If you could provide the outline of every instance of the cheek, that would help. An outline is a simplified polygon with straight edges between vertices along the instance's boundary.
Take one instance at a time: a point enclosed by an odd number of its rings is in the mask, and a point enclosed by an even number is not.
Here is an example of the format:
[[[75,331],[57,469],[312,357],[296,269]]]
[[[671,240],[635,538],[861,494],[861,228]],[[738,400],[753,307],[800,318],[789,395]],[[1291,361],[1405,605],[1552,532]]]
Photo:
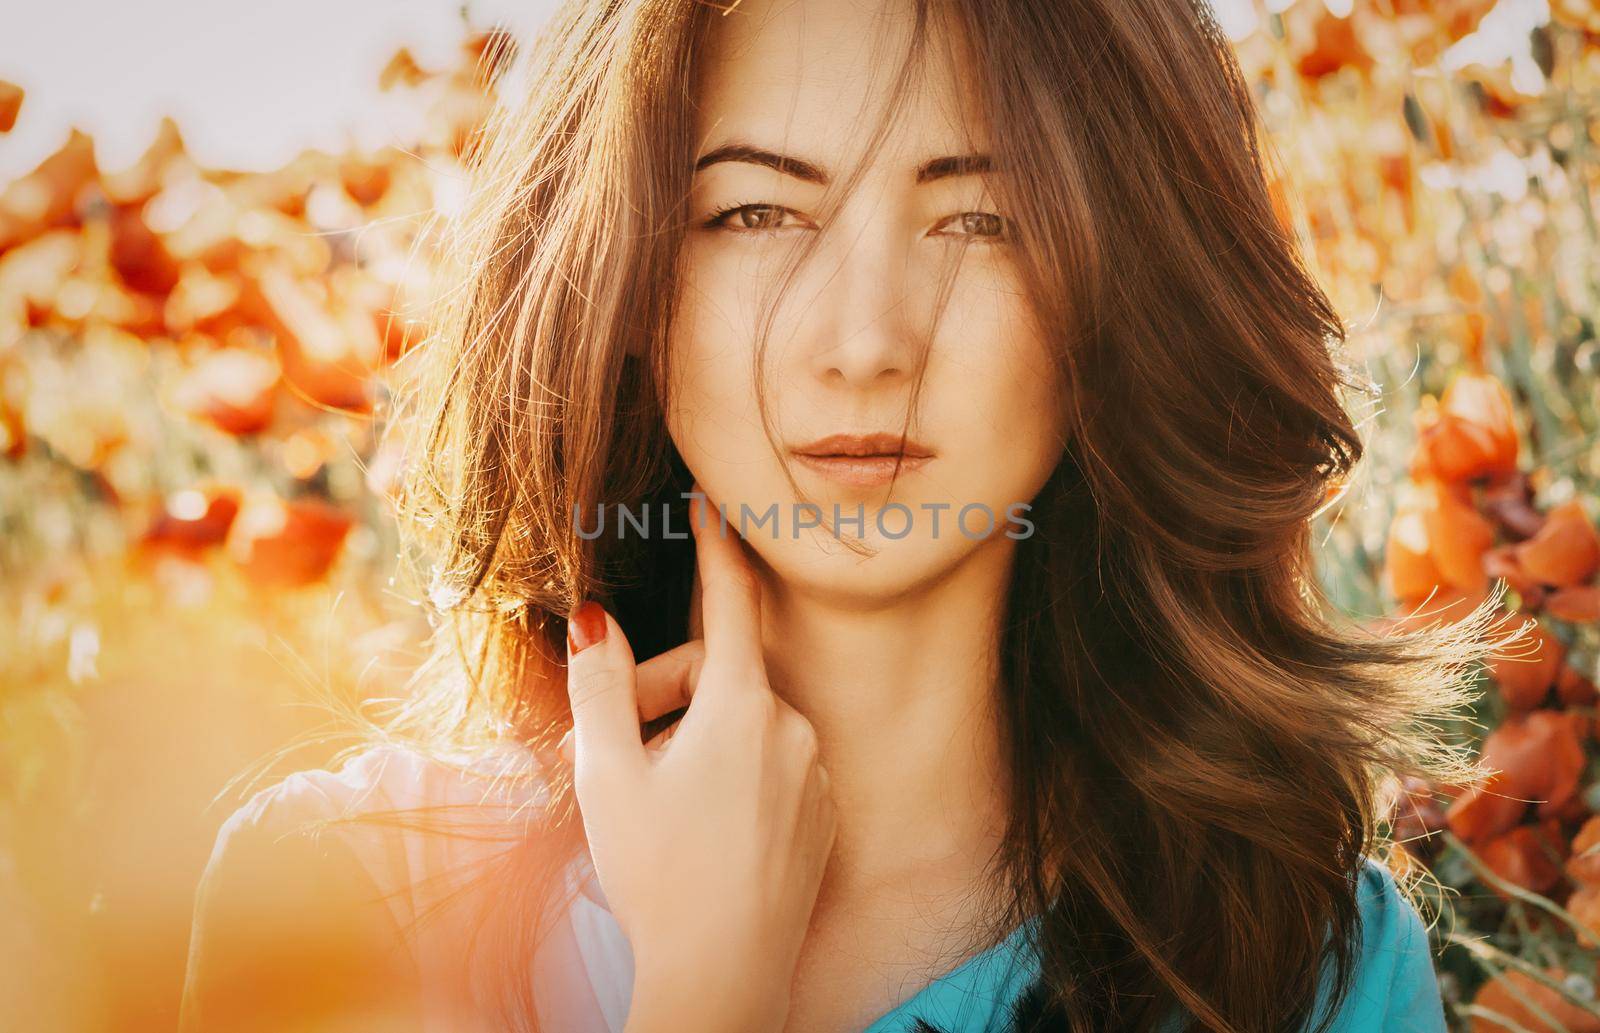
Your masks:
[[[953,337],[947,336],[945,349],[958,391],[970,399],[970,432],[1011,453],[1047,454],[1057,449],[1065,411],[1061,375],[1052,344],[1043,336],[1021,293],[998,279],[957,293],[947,318],[959,316],[950,328],[959,328]]]
[[[1008,428],[1009,445],[1014,455],[1017,502],[1031,497],[1042,487],[1063,454],[1067,407],[1057,360],[1050,346],[1029,322],[1023,322],[1009,350],[1004,389],[1009,402],[1003,426]]]
[[[1035,435],[1047,449],[1051,440],[1059,436],[1066,410],[1063,386],[1057,357],[1041,336],[1029,324],[1021,327],[1007,354],[1005,391],[1015,402],[1016,410],[1036,428]]]
[[[758,413],[753,392],[753,350],[737,298],[718,284],[729,284],[728,278],[697,274],[693,268],[683,276],[683,293],[676,308],[669,346],[668,430],[688,463],[729,456],[730,447],[749,433],[743,429],[753,425],[760,438]]]

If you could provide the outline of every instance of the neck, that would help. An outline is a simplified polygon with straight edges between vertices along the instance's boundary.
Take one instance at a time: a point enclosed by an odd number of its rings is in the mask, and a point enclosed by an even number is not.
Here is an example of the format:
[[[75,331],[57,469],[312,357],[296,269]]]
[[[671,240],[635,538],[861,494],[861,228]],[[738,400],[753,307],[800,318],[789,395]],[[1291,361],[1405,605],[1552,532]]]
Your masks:
[[[1000,607],[1010,579],[1015,544],[1001,537],[987,543],[938,584],[882,601],[847,600],[780,582],[768,567],[758,565],[763,584],[763,634],[769,679],[775,692],[813,724],[833,789],[837,826],[833,880],[841,893],[912,873],[949,872],[965,878],[986,864],[999,840],[1010,792],[998,740]]]

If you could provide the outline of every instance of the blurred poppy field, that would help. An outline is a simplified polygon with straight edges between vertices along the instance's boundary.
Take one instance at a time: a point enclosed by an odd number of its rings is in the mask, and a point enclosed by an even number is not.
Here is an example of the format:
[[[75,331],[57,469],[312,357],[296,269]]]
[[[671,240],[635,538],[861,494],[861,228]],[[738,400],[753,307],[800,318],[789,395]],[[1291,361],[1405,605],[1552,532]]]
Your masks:
[[[201,166],[170,119],[132,166],[102,169],[91,137],[77,130],[33,171],[0,186],[0,907],[0,999],[19,1030],[142,1030],[174,1027],[193,889],[217,828],[256,774],[324,762],[370,709],[402,690],[428,625],[399,566],[390,503],[399,463],[380,435],[391,370],[428,333],[424,313],[439,283],[432,228],[457,205],[482,125],[517,47],[505,29],[468,27],[453,65],[425,68],[404,49],[378,70],[380,85],[426,113],[426,132],[381,150],[309,151],[270,173]],[[1319,576],[1339,607],[1380,627],[1453,619],[1503,585],[1507,617],[1538,622],[1529,639],[1483,671],[1475,710],[1444,733],[1474,744],[1498,773],[1480,787],[1396,786],[1394,866],[1418,875],[1452,1027],[1476,1031],[1600,1030],[1600,538],[1595,485],[1600,478],[1600,224],[1600,14],[1588,0],[1274,0],[1233,36],[1263,114],[1280,213],[1350,326],[1350,354],[1377,386],[1351,402],[1368,442],[1368,458],[1317,519]],[[0,83],[0,134],[30,102],[26,84]]]

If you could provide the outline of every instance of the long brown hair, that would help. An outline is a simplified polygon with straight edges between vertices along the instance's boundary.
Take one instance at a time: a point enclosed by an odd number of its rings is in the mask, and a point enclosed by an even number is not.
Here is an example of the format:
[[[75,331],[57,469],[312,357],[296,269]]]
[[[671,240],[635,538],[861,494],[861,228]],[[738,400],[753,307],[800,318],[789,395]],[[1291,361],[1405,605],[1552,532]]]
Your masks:
[[[1312,1016],[1321,963],[1331,960],[1341,1001],[1359,955],[1356,872],[1381,846],[1387,780],[1407,773],[1461,784],[1482,774],[1440,728],[1470,702],[1493,600],[1459,624],[1379,634],[1338,613],[1318,591],[1310,521],[1364,453],[1343,397],[1369,386],[1341,357],[1346,331],[1274,212],[1252,96],[1204,0],[914,0],[916,53],[934,24],[965,49],[997,164],[1017,173],[996,180],[1004,211],[1026,213],[1016,245],[1028,296],[1067,383],[1067,450],[1030,512],[1036,533],[1020,540],[1000,643],[1002,736],[1015,794],[996,875],[1011,909],[975,940],[1037,915],[1038,995],[1052,1030],[1151,1030],[1180,1007],[1202,1028],[1259,1031],[1301,1028]],[[407,454],[406,526],[439,619],[435,656],[395,725],[449,740],[505,736],[547,751],[571,724],[562,678],[564,616],[579,599],[599,598],[619,620],[641,661],[684,640],[693,562],[689,542],[577,536],[572,514],[606,504],[680,506],[691,478],[664,427],[675,276],[694,158],[691,109],[697,65],[723,9],[689,0],[590,0],[565,4],[527,56],[528,85],[486,125],[465,212],[442,248],[452,284],[394,412]],[[487,982],[512,1029],[538,1029],[526,965],[551,909],[551,877],[578,840],[572,783],[556,774],[549,803],[488,928],[502,965]]]

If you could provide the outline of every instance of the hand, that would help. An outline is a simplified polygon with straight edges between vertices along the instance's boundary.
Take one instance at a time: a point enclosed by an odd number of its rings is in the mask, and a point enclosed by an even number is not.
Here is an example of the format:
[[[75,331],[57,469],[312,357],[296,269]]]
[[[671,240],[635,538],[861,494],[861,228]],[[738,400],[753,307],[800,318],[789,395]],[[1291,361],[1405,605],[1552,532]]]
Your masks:
[[[636,976],[628,1029],[781,1030],[796,964],[834,840],[835,820],[829,785],[810,723],[771,691],[762,656],[759,585],[735,530],[719,521],[705,498],[691,503],[705,640],[636,667],[629,644],[616,622],[592,601],[578,608],[569,624],[567,681],[574,719],[572,749],[575,788],[596,873],[608,903],[633,947]],[[688,705],[680,721],[646,747],[640,740],[641,713],[646,719]]]

